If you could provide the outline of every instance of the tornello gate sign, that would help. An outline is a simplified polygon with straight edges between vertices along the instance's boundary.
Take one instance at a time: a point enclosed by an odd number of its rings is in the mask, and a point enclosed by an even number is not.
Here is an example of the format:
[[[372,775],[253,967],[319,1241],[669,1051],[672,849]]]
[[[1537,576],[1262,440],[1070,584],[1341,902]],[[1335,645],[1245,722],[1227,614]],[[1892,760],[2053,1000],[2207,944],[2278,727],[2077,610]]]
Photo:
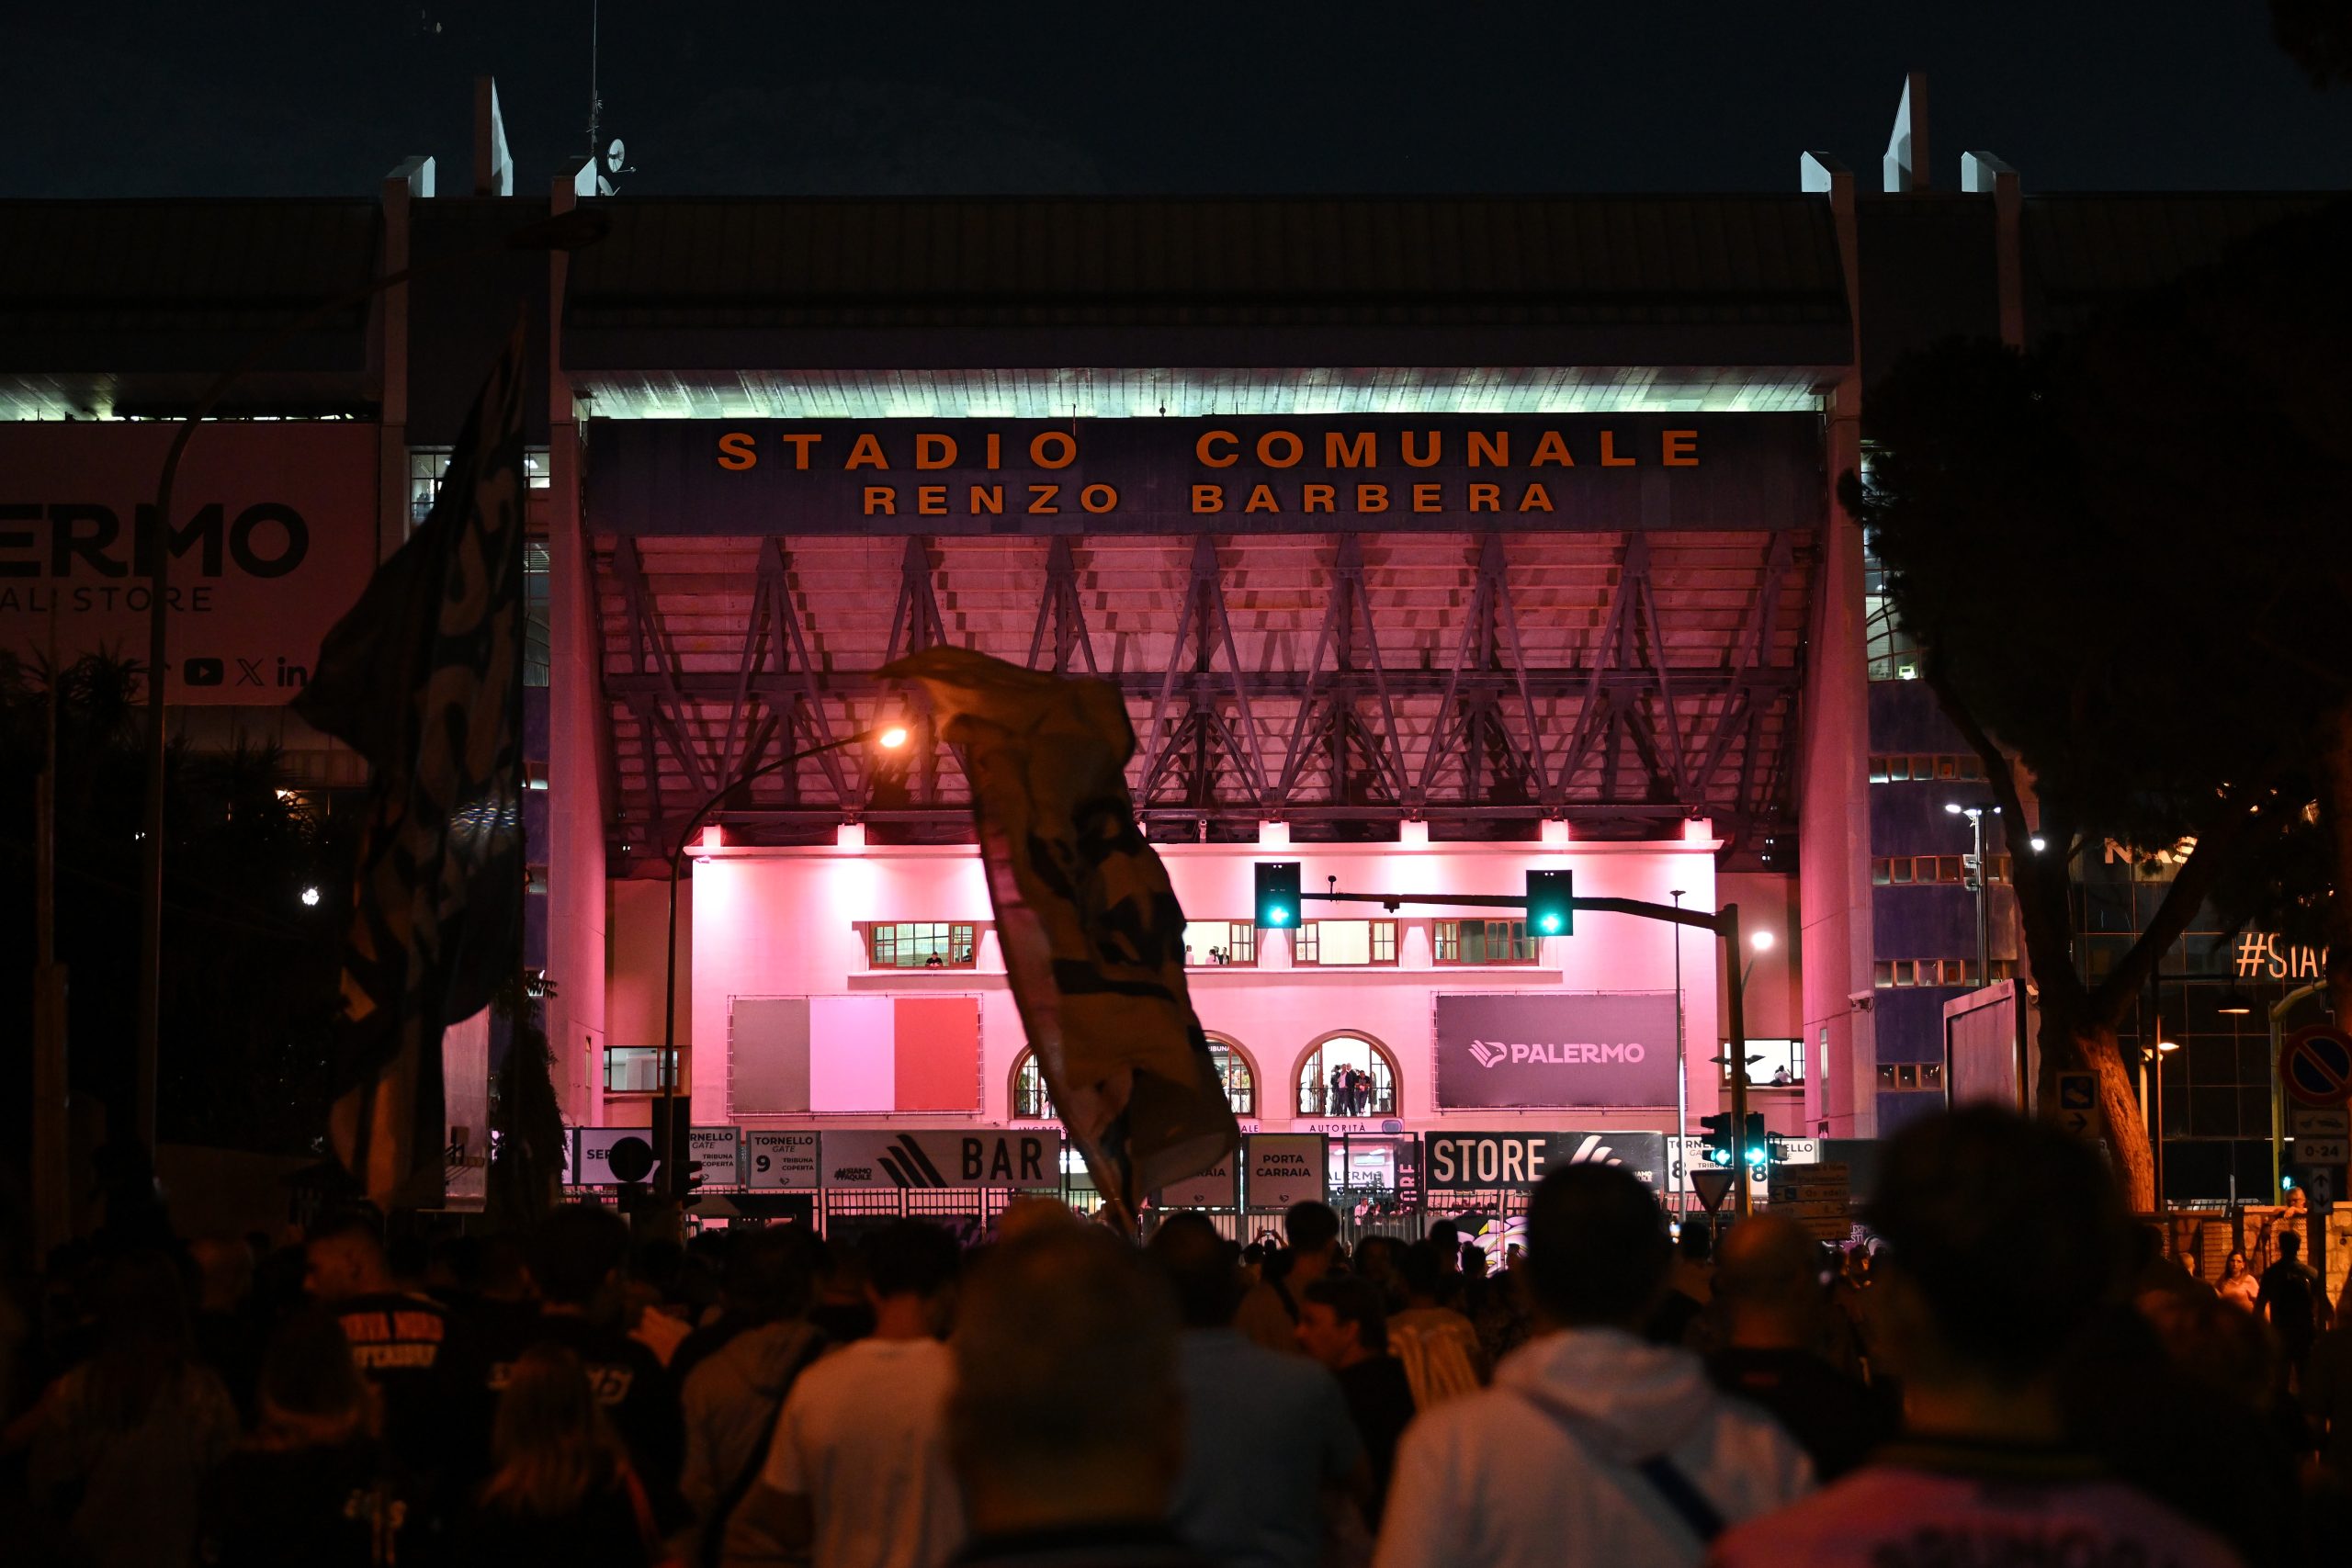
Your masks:
[[[609,526],[648,534],[1255,532],[1317,528],[1754,528],[1804,525],[1817,516],[1819,479],[1812,431],[1803,415],[1630,415],[1491,418],[1483,416],[1025,421],[603,421],[592,430],[591,503]]]
[[[1645,1108],[1674,1105],[1676,1098],[1674,998],[1671,993],[1577,993],[1523,991],[1437,995],[1432,1004],[1436,1101],[1443,1109],[1523,1108]]]

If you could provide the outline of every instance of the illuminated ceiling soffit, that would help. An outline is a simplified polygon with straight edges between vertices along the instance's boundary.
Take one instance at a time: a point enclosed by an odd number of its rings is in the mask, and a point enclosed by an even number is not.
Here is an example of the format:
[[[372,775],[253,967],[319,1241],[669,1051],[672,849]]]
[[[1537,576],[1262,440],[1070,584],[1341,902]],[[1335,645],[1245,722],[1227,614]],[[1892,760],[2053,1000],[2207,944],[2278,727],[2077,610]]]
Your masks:
[[[595,416],[615,418],[1124,418],[1281,415],[1804,412],[1815,409],[1834,370],[1814,367],[1583,367],[1553,368],[1042,369],[907,371],[736,371],[673,375],[582,373],[573,385]]]

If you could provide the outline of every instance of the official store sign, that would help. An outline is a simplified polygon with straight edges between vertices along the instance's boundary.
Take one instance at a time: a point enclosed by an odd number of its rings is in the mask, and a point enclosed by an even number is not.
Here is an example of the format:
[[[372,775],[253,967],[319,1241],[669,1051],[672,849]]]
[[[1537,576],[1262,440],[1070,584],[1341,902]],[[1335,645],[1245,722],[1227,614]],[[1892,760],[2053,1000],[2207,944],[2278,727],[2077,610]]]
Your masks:
[[[1532,1190],[1552,1171],[1574,1164],[1593,1163],[1623,1167],[1653,1189],[1664,1186],[1667,1157],[1665,1134],[1641,1132],[1434,1132],[1423,1134],[1423,1185],[1433,1199],[1441,1193],[1487,1193]]]
[[[1544,990],[1439,995],[1433,999],[1436,1100],[1441,1109],[1544,1108],[1655,1108],[1676,1104],[1674,995],[1670,993],[1569,993]]]
[[[1057,1188],[1060,1185],[1061,1136],[1056,1129],[963,1129],[899,1131],[885,1129],[825,1130],[819,1134],[819,1185],[835,1188]]]
[[[174,704],[277,705],[292,699],[307,683],[324,634],[358,598],[376,562],[377,429],[356,422],[208,422],[193,436],[175,480],[168,530],[166,700]],[[54,605],[58,653],[63,661],[103,649],[146,655],[156,529],[153,514],[156,486],[174,426],[159,423],[0,423],[0,648],[31,662],[46,658]]]
[[[597,421],[589,505],[625,533],[716,535],[1294,532],[1317,529],[1759,529],[1813,525],[1821,509],[1816,423],[1800,414],[1531,416],[1385,416],[1095,420]]]

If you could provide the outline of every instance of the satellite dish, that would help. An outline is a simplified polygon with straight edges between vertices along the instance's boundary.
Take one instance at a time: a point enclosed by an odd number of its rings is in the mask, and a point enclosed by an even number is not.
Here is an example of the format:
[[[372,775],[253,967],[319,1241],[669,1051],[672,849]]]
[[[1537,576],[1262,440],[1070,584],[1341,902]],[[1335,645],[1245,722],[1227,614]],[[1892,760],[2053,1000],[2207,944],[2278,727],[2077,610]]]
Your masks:
[[[611,175],[617,175],[625,171],[625,144],[621,139],[616,138],[611,142],[605,155],[606,172]]]

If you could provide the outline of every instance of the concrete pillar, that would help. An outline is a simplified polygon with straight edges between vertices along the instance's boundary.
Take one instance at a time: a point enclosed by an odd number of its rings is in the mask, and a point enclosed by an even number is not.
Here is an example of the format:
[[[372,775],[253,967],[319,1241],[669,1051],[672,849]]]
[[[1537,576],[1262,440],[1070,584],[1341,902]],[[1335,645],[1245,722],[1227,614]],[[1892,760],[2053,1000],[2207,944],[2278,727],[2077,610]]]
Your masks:
[[[605,799],[594,592],[581,488],[582,462],[577,413],[562,366],[561,322],[569,256],[556,252],[549,256],[549,641],[548,972],[558,990],[547,1008],[547,1030],[555,1057],[555,1087],[567,1119],[582,1125],[602,1124],[602,1055],[605,1043],[608,900],[605,853]],[[559,175],[551,189],[551,214],[574,206],[574,180]]]
[[[2002,343],[2014,349],[2022,349],[2025,343],[2022,289],[2021,236],[2021,181],[2018,172],[1989,152],[1973,152],[1962,154],[1962,189],[1971,194],[1990,195],[1994,200],[1996,224],[1996,254],[1999,325]]]
[[[408,456],[405,443],[409,352],[408,290],[403,283],[380,291],[377,311],[380,373],[379,485],[376,549],[379,563],[400,547],[409,533]],[[379,190],[384,217],[382,270],[386,276],[410,266],[411,202],[434,197],[435,163],[429,156],[404,160],[386,176]]]
[[[1800,915],[1804,957],[1801,1008],[1809,1068],[1805,1091],[1805,1119],[1834,1136],[1872,1136],[1875,1132],[1876,1061],[1870,1003],[1874,993],[1868,794],[1868,696],[1861,530],[1835,493],[1839,476],[1859,468],[1860,405],[1858,261],[1852,176],[1827,158],[1808,154],[1804,185],[1827,196],[1837,226],[1856,340],[1851,362],[1830,393],[1826,413],[1825,467],[1827,484],[1802,709],[1800,752]]]

